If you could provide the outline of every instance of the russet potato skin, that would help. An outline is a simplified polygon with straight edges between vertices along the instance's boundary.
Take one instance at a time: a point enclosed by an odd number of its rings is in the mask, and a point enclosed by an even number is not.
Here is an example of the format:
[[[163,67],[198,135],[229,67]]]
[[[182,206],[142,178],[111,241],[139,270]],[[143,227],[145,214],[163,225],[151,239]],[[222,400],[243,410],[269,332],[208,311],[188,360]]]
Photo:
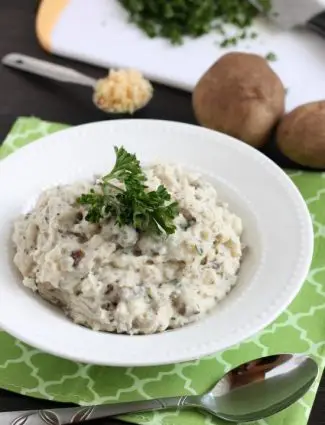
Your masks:
[[[284,113],[285,107],[285,90],[282,82],[263,57],[253,54],[233,52],[223,56],[201,77],[194,90],[192,99],[194,112],[197,120],[202,126],[228,134],[241,140],[255,147],[261,147],[268,139],[272,130]]]
[[[278,146],[283,154],[293,161],[301,165],[313,168],[325,168],[325,101],[316,101],[298,107],[283,117],[278,127],[276,137]]]

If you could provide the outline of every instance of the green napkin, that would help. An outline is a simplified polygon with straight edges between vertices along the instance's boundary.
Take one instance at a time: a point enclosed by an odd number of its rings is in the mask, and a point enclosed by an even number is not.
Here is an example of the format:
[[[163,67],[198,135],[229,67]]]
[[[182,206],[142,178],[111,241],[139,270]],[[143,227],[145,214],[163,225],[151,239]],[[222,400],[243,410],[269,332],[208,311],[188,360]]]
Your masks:
[[[254,337],[226,351],[199,360],[173,365],[143,368],[125,368],[101,367],[76,363],[43,353],[0,331],[0,387],[26,395],[60,401],[83,404],[110,403],[157,397],[202,393],[209,389],[224,373],[240,363],[260,356],[282,352],[298,352],[310,354],[317,360],[322,370],[325,365],[325,185],[325,173],[289,172],[291,177],[300,190],[308,205],[313,219],[315,234],[315,250],[313,262],[308,278],[299,294],[287,310],[273,323]],[[22,146],[48,134],[62,129],[67,126],[45,122],[35,118],[18,118],[0,150],[0,158],[4,157]],[[140,424],[179,425],[195,425],[222,424],[223,422],[195,411],[169,412],[130,415],[123,419]],[[321,376],[306,396],[290,408],[270,418],[260,421],[254,425],[306,425]]]

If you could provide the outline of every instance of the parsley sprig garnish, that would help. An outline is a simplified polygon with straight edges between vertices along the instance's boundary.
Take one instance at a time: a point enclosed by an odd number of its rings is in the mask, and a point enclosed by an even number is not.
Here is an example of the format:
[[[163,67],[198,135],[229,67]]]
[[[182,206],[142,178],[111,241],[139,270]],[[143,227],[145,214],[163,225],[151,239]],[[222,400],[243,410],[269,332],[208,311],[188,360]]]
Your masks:
[[[111,172],[102,177],[98,183],[98,190],[91,189],[89,193],[80,195],[77,202],[87,207],[86,220],[93,223],[98,223],[104,219],[114,218],[119,226],[130,225],[139,231],[158,234],[164,233],[171,234],[175,232],[176,228],[174,221],[179,212],[178,206],[177,202],[171,201],[171,197],[166,188],[162,184],[154,191],[148,191],[146,184],[145,186],[146,177],[143,172],[139,162],[135,155],[129,153],[122,147],[115,147],[116,161],[114,166]]]

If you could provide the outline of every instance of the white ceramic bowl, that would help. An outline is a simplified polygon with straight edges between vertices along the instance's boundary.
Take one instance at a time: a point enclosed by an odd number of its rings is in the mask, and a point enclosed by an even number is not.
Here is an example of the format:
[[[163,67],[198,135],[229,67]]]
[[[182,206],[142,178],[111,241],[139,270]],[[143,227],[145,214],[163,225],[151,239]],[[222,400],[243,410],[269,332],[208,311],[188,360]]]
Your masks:
[[[226,135],[199,127],[173,122],[149,120],[119,120],[85,125],[62,131],[27,146],[0,162],[0,242],[3,248],[0,258],[0,326],[21,340],[44,351],[63,357],[94,364],[125,366],[138,366],[179,362],[203,356],[224,349],[245,339],[265,327],[281,313],[297,294],[306,276],[311,262],[313,247],[313,236],[311,220],[306,206],[299,192],[283,171],[258,151]],[[113,165],[114,158],[113,145],[123,146],[128,150],[135,153],[144,163],[156,160],[179,163],[191,170],[198,170],[215,185],[221,197],[229,202],[231,209],[244,219],[244,241],[248,246],[248,252],[240,271],[238,284],[217,308],[203,320],[180,329],[147,336],[130,336],[95,332],[74,324],[56,309],[22,286],[20,277],[12,263],[13,252],[10,240],[13,220],[41,191],[50,186],[92,177],[96,173],[104,173]]]

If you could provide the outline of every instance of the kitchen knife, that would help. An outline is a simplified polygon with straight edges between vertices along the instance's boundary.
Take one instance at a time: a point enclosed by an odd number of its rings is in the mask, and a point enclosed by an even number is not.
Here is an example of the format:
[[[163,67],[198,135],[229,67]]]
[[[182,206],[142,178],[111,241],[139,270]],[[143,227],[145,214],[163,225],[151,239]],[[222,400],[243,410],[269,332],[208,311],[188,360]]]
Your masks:
[[[268,16],[276,25],[285,30],[297,27],[307,27],[312,29],[315,31],[320,33],[325,36],[325,0],[271,0],[272,7],[268,15]],[[262,11],[260,0],[249,0],[255,7]]]

